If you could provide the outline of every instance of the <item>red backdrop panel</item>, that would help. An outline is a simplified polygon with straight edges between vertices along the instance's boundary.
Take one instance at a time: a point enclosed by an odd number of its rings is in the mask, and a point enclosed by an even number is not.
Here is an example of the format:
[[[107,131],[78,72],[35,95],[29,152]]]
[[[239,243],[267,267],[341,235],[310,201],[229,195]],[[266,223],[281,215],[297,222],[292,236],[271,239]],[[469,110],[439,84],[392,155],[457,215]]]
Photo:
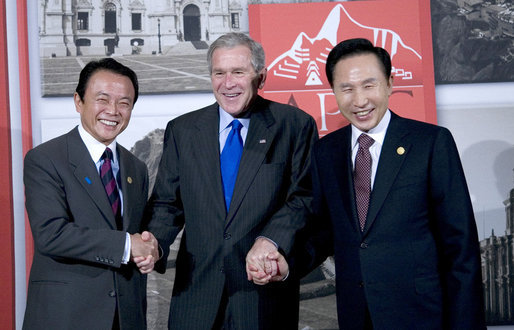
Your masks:
[[[251,36],[262,43],[266,53],[268,72],[268,76],[264,89],[261,93],[264,97],[281,102],[295,105],[309,113],[316,119],[320,135],[324,135],[346,124],[346,121],[339,112],[336,102],[325,75],[325,63],[329,52],[338,42],[349,38],[364,37],[388,51],[392,58],[394,81],[394,88],[389,107],[399,115],[436,124],[436,113],[429,1],[380,0],[331,3],[271,4],[249,6],[250,32]]]

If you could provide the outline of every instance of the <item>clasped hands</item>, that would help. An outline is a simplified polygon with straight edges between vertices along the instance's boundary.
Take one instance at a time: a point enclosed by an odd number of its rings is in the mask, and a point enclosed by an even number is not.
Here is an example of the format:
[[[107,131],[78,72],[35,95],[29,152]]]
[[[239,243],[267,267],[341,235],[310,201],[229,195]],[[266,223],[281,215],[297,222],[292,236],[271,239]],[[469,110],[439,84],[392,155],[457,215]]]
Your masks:
[[[288,264],[283,255],[278,251],[276,246],[269,240],[265,238],[258,238],[251,249],[248,253],[246,259],[246,271],[248,280],[253,282],[258,285],[264,285],[270,282],[282,281],[288,274],[289,270]]]
[[[138,233],[130,235],[131,243],[131,259],[137,266],[142,274],[146,274],[151,272],[153,270],[155,263],[159,258],[159,252],[157,239],[155,238],[153,234],[147,231],[145,231],[140,234]]]

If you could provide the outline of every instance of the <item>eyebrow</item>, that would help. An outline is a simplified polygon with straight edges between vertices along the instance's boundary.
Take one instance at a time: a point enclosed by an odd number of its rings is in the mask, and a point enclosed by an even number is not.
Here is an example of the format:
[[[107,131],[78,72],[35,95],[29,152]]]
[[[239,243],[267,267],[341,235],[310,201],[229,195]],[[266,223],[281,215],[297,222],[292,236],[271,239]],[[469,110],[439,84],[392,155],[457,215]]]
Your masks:
[[[369,79],[365,79],[362,83],[363,84],[371,83],[375,83],[379,80],[375,78],[367,78]]]
[[[102,91],[101,91],[96,94],[96,97],[103,96],[107,96],[105,97],[111,98],[111,95],[109,93]],[[132,102],[133,102],[133,98],[132,98],[129,96],[123,96],[119,99],[122,100],[126,99],[128,100]]]

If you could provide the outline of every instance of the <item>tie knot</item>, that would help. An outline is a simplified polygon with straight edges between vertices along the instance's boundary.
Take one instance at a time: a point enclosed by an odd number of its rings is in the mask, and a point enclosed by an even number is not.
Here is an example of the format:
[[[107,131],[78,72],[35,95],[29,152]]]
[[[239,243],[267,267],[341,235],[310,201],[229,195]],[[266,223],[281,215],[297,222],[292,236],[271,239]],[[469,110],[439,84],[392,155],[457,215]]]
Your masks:
[[[107,159],[112,160],[113,158],[113,154],[110,148],[107,147],[102,155],[102,159]]]
[[[243,125],[242,125],[240,121],[236,120],[233,120],[231,124],[232,125],[232,129],[236,131],[240,131]]]
[[[359,147],[361,147],[365,149],[369,149],[373,144],[376,141],[368,135],[363,133],[363,134],[360,135],[358,139]]]

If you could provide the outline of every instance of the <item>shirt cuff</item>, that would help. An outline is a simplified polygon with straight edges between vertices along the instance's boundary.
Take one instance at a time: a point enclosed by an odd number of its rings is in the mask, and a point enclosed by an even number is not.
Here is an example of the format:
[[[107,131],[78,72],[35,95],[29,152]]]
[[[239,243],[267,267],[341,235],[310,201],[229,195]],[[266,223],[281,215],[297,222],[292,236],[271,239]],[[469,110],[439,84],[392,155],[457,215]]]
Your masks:
[[[128,232],[126,232],[126,238],[125,242],[124,253],[122,259],[122,264],[129,264],[127,263],[131,260],[130,259],[131,243],[130,236]]]

